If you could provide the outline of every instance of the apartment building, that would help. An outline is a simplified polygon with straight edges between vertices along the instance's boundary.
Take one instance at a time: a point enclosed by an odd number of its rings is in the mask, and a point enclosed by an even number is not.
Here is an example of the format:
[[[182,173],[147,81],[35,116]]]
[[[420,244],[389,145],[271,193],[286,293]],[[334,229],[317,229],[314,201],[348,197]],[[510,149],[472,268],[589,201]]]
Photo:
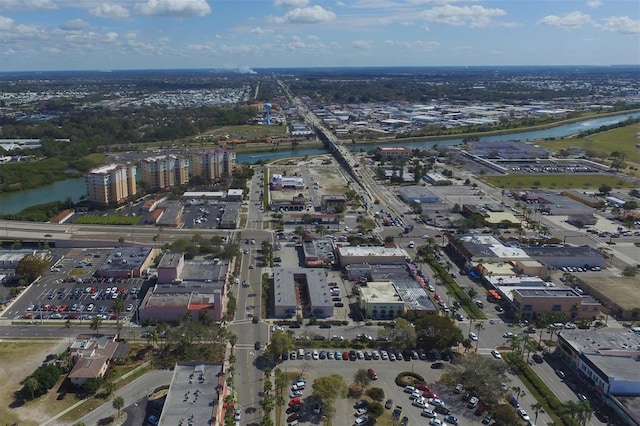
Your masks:
[[[236,154],[234,151],[224,150],[210,150],[208,151],[204,151],[194,152],[191,159],[192,165],[192,175],[201,177],[208,181],[213,181],[221,177],[231,175],[236,163]]]
[[[125,202],[128,197],[135,195],[137,191],[136,180],[136,173],[137,169],[135,165],[128,164],[124,165],[110,164],[90,171],[85,175],[85,179],[88,201],[98,205],[105,206],[112,204],[121,204]]]
[[[189,174],[190,160],[186,158],[173,155],[164,155],[161,156],[145,158],[142,162],[142,181],[147,185],[147,189],[151,191],[171,188],[175,186],[188,184],[189,180]]]

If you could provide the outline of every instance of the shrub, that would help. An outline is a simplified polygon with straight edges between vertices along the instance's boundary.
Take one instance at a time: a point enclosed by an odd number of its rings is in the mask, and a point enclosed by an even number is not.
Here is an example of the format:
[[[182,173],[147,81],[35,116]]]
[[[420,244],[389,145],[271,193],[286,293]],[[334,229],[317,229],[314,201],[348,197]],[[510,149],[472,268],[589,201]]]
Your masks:
[[[395,381],[396,385],[404,387],[404,386],[413,385],[417,383],[425,383],[424,377],[416,373],[410,372],[401,372],[396,376]]]
[[[371,388],[366,391],[366,395],[368,396],[375,401],[380,401],[384,400],[385,394],[384,390],[380,388],[376,387],[372,388]]]

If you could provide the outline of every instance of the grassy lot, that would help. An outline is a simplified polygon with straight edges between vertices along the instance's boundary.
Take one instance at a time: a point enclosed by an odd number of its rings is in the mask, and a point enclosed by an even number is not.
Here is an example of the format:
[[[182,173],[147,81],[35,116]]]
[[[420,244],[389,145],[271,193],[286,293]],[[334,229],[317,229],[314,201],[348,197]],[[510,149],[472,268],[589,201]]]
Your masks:
[[[613,176],[597,174],[573,175],[560,174],[556,175],[550,174],[509,174],[511,175],[489,176],[485,176],[480,179],[499,188],[527,189],[531,188],[554,189],[597,189],[603,184],[609,185],[613,188],[628,188],[633,187],[632,183]]]
[[[640,138],[636,137],[640,130],[640,123],[636,123],[631,125],[591,135],[585,138],[575,138],[561,139],[550,141],[543,141],[535,142],[540,146],[557,151],[567,148],[571,146],[576,146],[588,151],[596,152],[600,158],[608,158],[612,152],[617,151],[624,154],[626,161],[630,161],[636,163],[640,163],[640,149],[634,147],[640,142]]]
[[[115,214],[111,214],[106,216],[89,216],[87,215],[79,217],[76,221],[76,223],[81,224],[114,225],[137,225],[143,217],[139,216],[123,216]]]

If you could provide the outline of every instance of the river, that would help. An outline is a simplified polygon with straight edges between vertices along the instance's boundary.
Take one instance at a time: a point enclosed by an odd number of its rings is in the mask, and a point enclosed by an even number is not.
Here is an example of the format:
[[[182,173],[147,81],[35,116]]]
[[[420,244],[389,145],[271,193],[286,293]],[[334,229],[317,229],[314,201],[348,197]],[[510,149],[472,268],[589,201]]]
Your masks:
[[[17,192],[0,194],[0,213],[10,214],[18,212],[30,206],[55,201],[60,201],[70,197],[75,201],[79,200],[82,195],[86,193],[84,178],[75,178],[58,182],[49,186]],[[481,141],[536,140],[565,137],[587,130],[618,123],[629,118],[640,118],[640,113],[636,112],[587,120],[546,129],[526,132],[479,137]],[[273,152],[244,153],[237,155],[237,163],[254,163],[261,160],[273,160],[290,157],[300,157],[324,154],[329,152],[320,148],[315,149],[287,150]],[[447,146],[462,144],[462,138],[452,139],[421,141],[402,141],[390,143],[385,143],[385,146],[400,146],[412,148],[424,148],[436,145]],[[349,148],[355,150],[371,150],[380,144],[359,144]]]

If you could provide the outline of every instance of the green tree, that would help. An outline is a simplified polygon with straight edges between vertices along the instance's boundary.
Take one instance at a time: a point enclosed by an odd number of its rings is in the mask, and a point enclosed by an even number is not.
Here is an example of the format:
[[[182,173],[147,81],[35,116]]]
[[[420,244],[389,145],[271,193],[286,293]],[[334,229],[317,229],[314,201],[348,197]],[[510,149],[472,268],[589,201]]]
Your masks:
[[[121,411],[124,406],[125,402],[123,397],[121,396],[117,396],[113,399],[112,404],[113,408],[117,410],[117,418],[121,418]]]
[[[361,368],[357,370],[354,374],[354,384],[362,391],[371,383],[371,379],[367,371],[367,370]]]
[[[507,404],[500,404],[493,410],[495,422],[496,425],[518,425],[522,423],[522,421],[516,413],[516,412],[512,407]]]
[[[374,401],[368,405],[368,415],[372,416],[373,418],[377,418],[381,416],[384,412],[384,408],[382,404],[378,401]]]
[[[98,377],[96,378],[90,378],[85,381],[82,386],[82,388],[87,395],[94,395],[102,385],[102,379]]]
[[[99,334],[99,329],[101,326],[103,321],[101,317],[97,316],[93,316],[91,320],[90,327],[91,330],[95,330],[97,337]]]
[[[480,333],[480,331],[484,330],[485,326],[484,323],[480,322],[478,322],[474,324],[474,327],[476,330],[477,337],[475,350],[477,353],[478,348]]]
[[[120,335],[122,325],[120,320],[120,316],[123,311],[124,311],[125,307],[124,301],[123,301],[122,297],[118,296],[114,301],[112,305],[112,307],[116,315],[116,319],[117,335],[119,339]]]
[[[33,377],[31,376],[24,381],[24,388],[30,393],[32,401],[34,398],[35,400],[35,395],[36,393],[40,388],[38,381]]]
[[[416,344],[416,328],[403,318],[396,318],[395,323],[392,327],[386,327],[380,330],[378,334],[382,337],[387,338],[391,345],[400,349],[403,350],[410,348],[414,348]]]
[[[341,375],[335,374],[334,375],[322,377],[315,379],[312,388],[312,398],[316,401],[323,407],[324,413],[328,418],[332,418],[335,414],[335,408],[334,404],[336,399],[346,397],[348,388]]]
[[[289,334],[281,331],[277,331],[272,333],[270,342],[265,351],[265,355],[272,360],[279,360],[283,353],[288,352],[292,349],[294,345],[294,341],[293,337]]]
[[[462,333],[451,318],[435,315],[428,315],[415,321],[416,346],[422,349],[429,350],[434,349],[441,350],[455,346],[463,341]]]
[[[39,254],[27,254],[20,260],[16,269],[16,274],[19,275],[26,276],[30,282],[31,281],[35,280],[37,277],[42,275],[47,269],[51,260],[47,256]]]
[[[534,412],[535,417],[534,422],[535,423],[537,423],[539,414],[541,413],[544,414],[545,412],[545,410],[543,408],[542,404],[541,404],[537,402],[533,404],[532,403],[531,407]]]
[[[375,387],[371,388],[366,391],[366,395],[375,401],[383,401],[385,397],[385,393],[383,389],[378,387]]]
[[[115,391],[116,387],[115,383],[112,381],[110,380],[105,383],[104,384],[104,388],[106,393],[109,395]]]

